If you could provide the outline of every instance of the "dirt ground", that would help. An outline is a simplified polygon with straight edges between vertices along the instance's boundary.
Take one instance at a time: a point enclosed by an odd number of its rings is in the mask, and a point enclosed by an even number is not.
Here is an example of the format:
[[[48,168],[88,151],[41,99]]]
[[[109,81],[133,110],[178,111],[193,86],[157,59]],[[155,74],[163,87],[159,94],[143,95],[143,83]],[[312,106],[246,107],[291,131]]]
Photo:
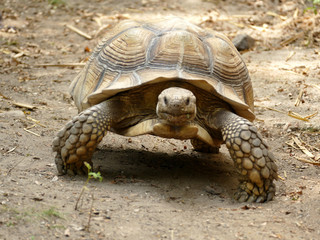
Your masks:
[[[211,239],[319,239],[320,233],[320,163],[319,119],[320,99],[320,17],[311,10],[301,1],[276,1],[154,0],[93,1],[57,0],[0,0],[1,11],[0,38],[0,239]],[[237,186],[235,169],[225,147],[217,154],[204,154],[193,151],[190,142],[163,139],[150,136],[130,138],[109,134],[103,140],[93,158],[95,166],[94,171],[100,171],[103,178],[102,182],[90,180],[75,211],[75,206],[87,177],[57,176],[51,143],[58,130],[77,113],[68,93],[68,86],[81,67],[62,66],[66,64],[84,62],[105,31],[124,19],[147,19],[175,14],[196,24],[223,32],[231,38],[245,32],[257,40],[254,48],[242,53],[251,75],[255,92],[256,124],[276,156],[280,179],[276,183],[277,191],[274,201],[262,204],[239,203],[232,199]],[[66,25],[74,26],[91,36],[91,41],[71,30]],[[288,115],[297,115],[300,119]]]

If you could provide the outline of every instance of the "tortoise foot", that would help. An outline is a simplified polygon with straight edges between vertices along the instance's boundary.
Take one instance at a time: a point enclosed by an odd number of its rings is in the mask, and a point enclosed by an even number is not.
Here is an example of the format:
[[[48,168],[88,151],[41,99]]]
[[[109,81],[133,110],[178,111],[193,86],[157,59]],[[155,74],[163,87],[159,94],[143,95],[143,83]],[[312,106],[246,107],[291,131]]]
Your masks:
[[[100,110],[96,105],[84,111],[77,116],[73,118],[73,120],[67,123],[65,127],[59,131],[53,142],[53,151],[56,152],[55,161],[59,175],[67,174],[72,175],[78,174],[82,175],[87,173],[87,168],[84,164],[85,161],[92,165],[91,158],[97,146],[102,139],[108,126],[106,119]]]
[[[278,178],[274,155],[269,151],[267,143],[262,138],[261,134],[258,132],[256,127],[249,121],[231,113],[223,116],[228,120],[222,129],[222,135],[231,156],[234,161],[234,163],[242,176],[240,187],[236,195],[236,199],[240,201],[257,202],[263,202],[271,200],[275,194],[275,187],[272,181]]]
[[[275,195],[275,186],[273,183],[269,184],[264,185],[266,186],[259,187],[256,185],[246,181],[241,183],[237,191],[234,195],[234,198],[240,202],[247,202],[251,203],[254,202],[261,203],[266,202],[272,200]]]
[[[200,140],[196,139],[191,139],[191,143],[193,146],[194,150],[200,152],[209,153],[218,154],[219,152],[219,147],[215,147],[211,146]]]

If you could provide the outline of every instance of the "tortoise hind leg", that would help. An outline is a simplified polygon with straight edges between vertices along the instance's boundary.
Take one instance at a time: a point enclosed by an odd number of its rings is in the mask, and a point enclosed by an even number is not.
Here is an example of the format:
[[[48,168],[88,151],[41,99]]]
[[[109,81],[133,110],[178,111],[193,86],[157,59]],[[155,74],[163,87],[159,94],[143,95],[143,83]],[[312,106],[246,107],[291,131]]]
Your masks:
[[[85,161],[92,165],[91,158],[97,146],[104,136],[111,123],[105,114],[106,110],[103,102],[82,112],[77,116],[72,119],[72,121],[68,122],[65,127],[60,130],[53,142],[53,150],[56,154],[55,161],[57,168],[59,174],[65,174],[67,173],[72,175],[77,174],[82,174],[88,172],[84,164]]]
[[[232,113],[225,110],[220,110],[213,115],[212,121],[214,126],[221,130],[223,138],[235,165],[242,175],[239,188],[235,195],[236,199],[241,202],[263,202],[271,200],[275,194],[275,187],[273,180],[278,178],[274,155],[269,150],[267,144],[263,140],[261,135],[257,132],[257,128],[249,121]]]
[[[216,154],[219,153],[219,147],[215,147],[211,146],[204,142],[198,139],[191,139],[191,144],[192,144],[195,151],[207,153],[212,153]]]

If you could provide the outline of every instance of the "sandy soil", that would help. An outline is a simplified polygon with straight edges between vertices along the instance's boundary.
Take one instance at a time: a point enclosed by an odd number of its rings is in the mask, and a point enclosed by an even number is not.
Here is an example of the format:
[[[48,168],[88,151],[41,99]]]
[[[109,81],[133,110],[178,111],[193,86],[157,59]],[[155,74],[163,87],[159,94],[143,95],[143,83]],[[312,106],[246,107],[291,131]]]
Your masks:
[[[319,166],[301,161],[305,160],[319,164],[320,153],[319,132],[320,127],[319,114],[305,121],[288,116],[289,110],[303,117],[309,117],[320,109],[319,81],[320,77],[319,16],[310,11],[303,13],[307,6],[298,1],[241,1],[187,0],[83,1],[38,1],[0,0],[2,19],[0,23],[0,221],[0,239],[226,239],[320,239],[320,171]],[[263,204],[237,203],[232,197],[238,183],[233,165],[225,147],[219,154],[203,154],[194,152],[189,141],[168,140],[149,136],[127,138],[108,133],[93,158],[96,172],[100,171],[103,178],[102,183],[91,179],[75,211],[75,206],[85,182],[85,177],[57,176],[51,144],[56,133],[77,112],[67,92],[68,86],[80,67],[40,67],[41,64],[77,63],[85,61],[105,30],[126,18],[146,19],[174,14],[183,17],[197,24],[223,32],[231,38],[240,33],[246,32],[256,39],[256,47],[242,54],[250,72],[255,90],[257,125],[277,158],[280,180],[276,182],[277,194],[273,201]],[[67,28],[66,24],[75,26],[93,37],[90,41]],[[295,107],[297,98],[302,101]]]

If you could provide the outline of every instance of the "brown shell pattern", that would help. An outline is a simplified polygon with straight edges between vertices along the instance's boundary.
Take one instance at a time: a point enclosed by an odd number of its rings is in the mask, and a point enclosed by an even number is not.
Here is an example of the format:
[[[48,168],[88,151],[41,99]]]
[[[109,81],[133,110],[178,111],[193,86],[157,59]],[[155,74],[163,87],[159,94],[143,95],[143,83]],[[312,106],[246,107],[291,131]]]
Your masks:
[[[253,107],[253,91],[248,71],[240,55],[228,38],[221,34],[211,30],[206,30],[179,18],[170,18],[147,23],[132,21],[123,21],[107,33],[105,37],[97,47],[84,68],[71,83],[70,90],[76,105],[80,111],[103,101],[120,92],[146,84],[150,84],[164,81],[179,80],[188,82],[218,96],[232,105],[237,114],[250,120],[254,120]]]

